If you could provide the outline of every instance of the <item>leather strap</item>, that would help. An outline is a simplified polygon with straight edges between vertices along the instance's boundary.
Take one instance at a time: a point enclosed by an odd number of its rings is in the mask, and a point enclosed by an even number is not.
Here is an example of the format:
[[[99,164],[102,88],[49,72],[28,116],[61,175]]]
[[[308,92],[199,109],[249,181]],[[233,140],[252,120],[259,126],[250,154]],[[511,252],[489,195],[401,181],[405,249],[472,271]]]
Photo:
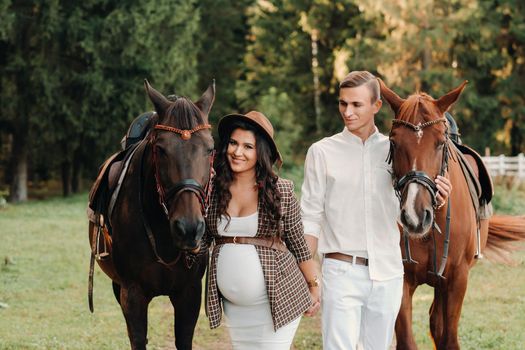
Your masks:
[[[327,253],[323,256],[326,258],[334,259],[351,263],[354,263],[354,256],[337,252],[333,252],[331,253]],[[358,265],[368,266],[369,262],[367,258],[355,256],[355,264]]]
[[[248,244],[265,247],[285,252],[289,251],[286,246],[282,240],[278,237],[245,237],[241,236],[229,237],[222,236],[215,238],[215,245],[221,245],[229,243],[232,244]]]

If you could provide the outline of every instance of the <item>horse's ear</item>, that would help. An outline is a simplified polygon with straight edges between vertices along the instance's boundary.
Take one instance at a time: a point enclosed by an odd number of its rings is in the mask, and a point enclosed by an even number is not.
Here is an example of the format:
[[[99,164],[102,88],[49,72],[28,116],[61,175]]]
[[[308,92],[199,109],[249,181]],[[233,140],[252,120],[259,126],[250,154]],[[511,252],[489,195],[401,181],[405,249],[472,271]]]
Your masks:
[[[456,88],[446,94],[440,98],[438,99],[436,103],[441,113],[442,113],[446,112],[451,105],[456,102],[460,95],[463,90],[468,82],[466,79],[463,83]]]
[[[208,86],[207,90],[206,90],[195,104],[201,111],[204,115],[207,118],[215,99],[215,80],[213,79],[212,83]]]
[[[158,115],[163,116],[166,110],[170,104],[170,101],[166,99],[163,95],[152,87],[149,83],[147,79],[145,79],[144,82],[145,89],[150,99],[154,105]]]
[[[396,93],[386,86],[384,82],[379,78],[377,78],[380,86],[381,96],[387,101],[394,112],[396,116],[397,115],[400,107],[405,101],[405,99],[403,99],[396,94]]]

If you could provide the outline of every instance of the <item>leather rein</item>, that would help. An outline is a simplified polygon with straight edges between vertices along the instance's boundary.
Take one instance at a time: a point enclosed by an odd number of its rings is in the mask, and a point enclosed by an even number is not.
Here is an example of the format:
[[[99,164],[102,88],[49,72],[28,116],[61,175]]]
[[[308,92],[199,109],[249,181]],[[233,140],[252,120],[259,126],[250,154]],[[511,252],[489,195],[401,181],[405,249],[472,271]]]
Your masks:
[[[428,174],[423,171],[410,171],[398,179],[394,177],[393,184],[395,192],[401,203],[402,194],[409,183],[416,183],[421,185],[428,190],[431,196],[434,213],[433,218],[432,228],[440,234],[442,233],[435,220],[435,211],[440,208],[437,203],[437,198],[438,190],[434,181]],[[449,152],[449,137],[447,119],[443,117],[438,119],[422,123],[416,125],[406,121],[398,119],[392,121],[393,125],[399,125],[411,129],[420,136],[424,128],[443,122],[446,126],[445,137],[446,140],[443,146],[442,162],[439,174],[443,177],[448,168]],[[437,268],[437,257],[435,235],[434,238],[434,254],[433,258],[434,264],[434,272],[429,272],[444,280],[443,274],[447,260],[450,237],[450,196],[447,201],[446,225],[445,232],[444,250],[439,270]],[[403,234],[406,257],[403,261],[412,264],[417,264],[418,262],[412,259],[410,249],[408,233],[405,227],[403,227]],[[393,165],[393,158],[394,146],[391,141],[387,162]]]
[[[215,155],[215,151],[213,151],[209,158],[210,172],[207,183],[204,187],[194,179],[184,179],[178,182],[166,191],[160,180],[157,150],[155,146],[156,134],[154,134],[149,138],[149,143],[152,148],[152,160],[154,169],[155,185],[161,207],[162,207],[167,219],[169,220],[169,211],[166,202],[175,200],[184,192],[190,192],[197,196],[201,207],[201,212],[204,217],[206,216],[209,203],[209,199],[212,187],[213,163]],[[142,202],[143,195],[142,193],[144,185],[142,179],[143,165],[144,163],[142,155],[140,170],[140,179],[139,200],[141,213],[148,238],[157,262],[165,266],[170,269],[179,261],[183,251],[179,251],[179,253],[175,259],[169,262],[165,262],[158,253],[157,247],[153,232],[143,211]],[[153,127],[155,131],[161,130],[175,133],[180,135],[181,139],[185,141],[190,139],[193,133],[203,130],[212,128],[210,124],[201,124],[190,130],[180,129],[165,125],[158,124]],[[190,269],[196,257],[186,253],[186,267]]]

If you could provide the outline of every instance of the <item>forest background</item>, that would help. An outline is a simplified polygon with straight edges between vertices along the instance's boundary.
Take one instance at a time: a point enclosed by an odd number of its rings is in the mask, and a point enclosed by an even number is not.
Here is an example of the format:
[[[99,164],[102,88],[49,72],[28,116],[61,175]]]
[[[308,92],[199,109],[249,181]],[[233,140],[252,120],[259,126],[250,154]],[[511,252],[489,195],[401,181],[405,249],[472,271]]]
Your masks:
[[[30,194],[46,188],[50,182],[60,183],[63,195],[84,191],[94,177],[101,162],[120,147],[119,142],[131,120],[141,113],[153,109],[143,89],[143,78],[149,79],[153,86],[165,94],[175,93],[196,99],[212,79],[216,79],[217,95],[210,119],[215,127],[221,115],[258,109],[270,117],[277,131],[277,141],[285,160],[285,171],[301,168],[308,145],[321,138],[342,129],[337,110],[337,83],[349,70],[368,70],[380,76],[402,97],[419,89],[438,97],[465,80],[470,82],[453,111],[459,125],[463,141],[482,153],[489,149],[494,154],[515,155],[525,150],[525,99],[523,86],[525,71],[525,3],[521,0],[381,0],[371,1],[283,0],[279,1],[177,0],[81,0],[12,1],[0,0],[0,195],[14,202],[25,201]],[[382,131],[389,130],[392,113],[386,105],[376,120]]]

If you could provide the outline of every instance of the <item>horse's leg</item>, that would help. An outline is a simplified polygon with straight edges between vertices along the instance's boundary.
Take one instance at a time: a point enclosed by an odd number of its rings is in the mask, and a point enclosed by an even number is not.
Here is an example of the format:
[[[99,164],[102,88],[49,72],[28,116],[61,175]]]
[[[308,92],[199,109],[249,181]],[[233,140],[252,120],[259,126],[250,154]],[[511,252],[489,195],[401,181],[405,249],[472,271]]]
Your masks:
[[[396,349],[418,349],[412,331],[412,298],[417,286],[415,283],[409,281],[405,278],[403,286],[403,295],[400,310],[396,320],[395,328],[396,338]]]
[[[136,285],[133,285],[126,287],[121,286],[120,293],[120,303],[126,321],[128,333],[132,350],[145,350],[147,342],[147,312],[149,303],[151,299],[146,297],[140,287]]]
[[[441,285],[434,287],[434,299],[431,306],[429,311],[430,317],[430,328],[432,340],[434,345],[434,349],[436,349],[438,344],[440,344],[442,338],[443,332],[443,327],[444,321],[443,317],[444,313],[444,292]]]
[[[466,291],[468,279],[468,267],[466,262],[464,267],[457,266],[455,273],[448,281],[448,285],[443,300],[445,304],[445,310],[443,318],[444,322],[443,331],[443,335],[439,343],[438,350],[451,350],[460,349],[458,337],[458,329],[462,306]]]
[[[191,350],[194,331],[199,314],[201,303],[201,291],[202,287],[200,278],[192,285],[190,285],[181,292],[175,295],[171,295],[170,299],[174,308],[174,321],[175,343],[177,350]]]

